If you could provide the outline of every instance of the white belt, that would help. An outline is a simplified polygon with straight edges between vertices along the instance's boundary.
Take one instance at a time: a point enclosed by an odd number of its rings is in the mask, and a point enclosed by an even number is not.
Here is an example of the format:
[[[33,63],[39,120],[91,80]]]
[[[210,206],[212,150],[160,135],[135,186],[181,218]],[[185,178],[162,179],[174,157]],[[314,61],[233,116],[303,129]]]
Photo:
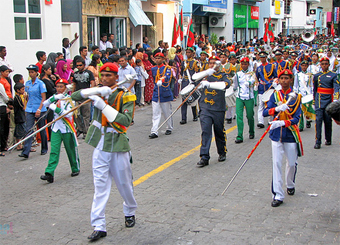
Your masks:
[[[93,125],[101,130],[102,134],[107,133],[118,133],[114,128],[110,127],[103,127],[98,121],[94,120],[92,121],[92,125]],[[103,130],[106,128],[106,131]]]

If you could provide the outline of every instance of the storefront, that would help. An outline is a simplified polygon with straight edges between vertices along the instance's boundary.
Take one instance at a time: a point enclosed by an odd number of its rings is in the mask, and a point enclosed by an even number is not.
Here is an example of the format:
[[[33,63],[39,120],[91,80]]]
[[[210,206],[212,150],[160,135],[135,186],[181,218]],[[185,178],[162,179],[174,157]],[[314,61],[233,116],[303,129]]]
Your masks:
[[[101,33],[110,33],[114,34],[115,38],[114,42],[116,47],[120,47],[125,46],[129,43],[130,32],[130,28],[126,28],[131,25],[128,17],[129,1],[123,0],[82,0],[82,24],[83,44],[86,45],[90,48],[94,45],[98,45],[99,43]]]
[[[234,4],[234,41],[238,42],[239,41],[243,43],[245,43],[245,41],[248,41],[256,36],[258,36],[259,20],[259,7],[257,6],[244,5],[238,4]]]

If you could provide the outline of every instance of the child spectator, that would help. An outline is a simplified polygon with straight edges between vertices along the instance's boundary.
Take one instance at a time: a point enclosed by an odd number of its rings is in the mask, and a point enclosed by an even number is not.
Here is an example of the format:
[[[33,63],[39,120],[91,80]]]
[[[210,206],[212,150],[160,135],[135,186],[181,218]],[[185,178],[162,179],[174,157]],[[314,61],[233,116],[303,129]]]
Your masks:
[[[143,78],[142,77],[142,61],[139,59],[137,59],[136,62],[136,66],[134,68],[135,70],[137,75],[136,82],[134,86],[136,95],[137,96],[136,105],[141,106],[142,104],[140,103],[141,99],[141,82]]]
[[[13,77],[13,79],[16,85],[18,83],[24,84],[25,82],[25,81],[22,75],[20,74],[15,74]]]
[[[23,138],[26,134],[26,129],[25,102],[24,98],[25,90],[25,85],[19,82],[15,84],[14,89],[16,93],[14,100],[14,120],[15,124],[14,137],[16,138],[17,142]],[[23,149],[23,145],[19,145],[17,148],[18,152],[19,151]]]

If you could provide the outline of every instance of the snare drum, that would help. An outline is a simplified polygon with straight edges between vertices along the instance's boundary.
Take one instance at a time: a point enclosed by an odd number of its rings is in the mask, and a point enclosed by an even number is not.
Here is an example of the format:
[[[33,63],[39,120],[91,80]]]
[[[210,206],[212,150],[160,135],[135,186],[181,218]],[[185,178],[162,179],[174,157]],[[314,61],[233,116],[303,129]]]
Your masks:
[[[198,90],[194,90],[196,91],[190,96],[186,102],[188,104],[193,106],[196,105],[197,101],[201,96],[201,94]],[[180,95],[181,95],[183,100],[186,99],[195,87],[193,84],[189,84],[180,91]]]
[[[266,91],[265,91],[262,96],[262,102],[266,103],[267,102],[268,102],[270,98],[274,91],[274,89],[270,89]]]
[[[313,94],[308,94],[304,96],[303,96],[301,100],[302,104],[306,104],[311,102],[312,100],[313,102]]]
[[[233,89],[233,86],[232,86],[226,90],[225,93],[225,100],[228,107],[231,107],[236,106],[236,95]]]

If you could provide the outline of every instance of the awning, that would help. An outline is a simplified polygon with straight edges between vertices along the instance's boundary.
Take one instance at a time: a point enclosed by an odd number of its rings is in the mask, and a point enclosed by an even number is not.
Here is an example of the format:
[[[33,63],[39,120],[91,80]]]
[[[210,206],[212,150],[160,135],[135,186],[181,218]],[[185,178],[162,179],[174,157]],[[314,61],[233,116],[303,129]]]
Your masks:
[[[129,17],[134,26],[143,25],[150,26],[154,25],[152,23],[139,5],[133,0],[129,2],[129,8],[128,13],[129,11]]]

